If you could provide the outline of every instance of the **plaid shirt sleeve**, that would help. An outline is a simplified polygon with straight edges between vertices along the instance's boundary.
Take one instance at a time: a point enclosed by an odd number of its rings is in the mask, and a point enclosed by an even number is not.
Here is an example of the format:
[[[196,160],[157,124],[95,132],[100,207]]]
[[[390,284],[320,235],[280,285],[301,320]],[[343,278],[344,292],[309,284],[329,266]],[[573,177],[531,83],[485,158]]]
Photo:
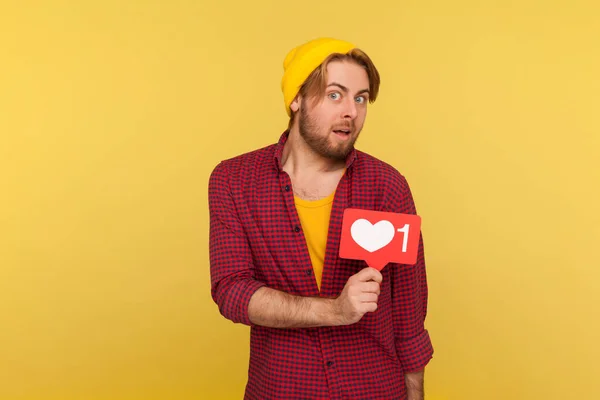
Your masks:
[[[248,315],[248,305],[251,297],[260,287],[265,286],[265,283],[255,280],[255,272],[250,247],[237,212],[230,188],[228,174],[224,163],[220,163],[212,172],[209,181],[210,239],[209,243],[211,282],[211,294],[222,315],[233,322],[253,326]]]
[[[392,294],[394,303],[393,310],[393,320],[397,353],[405,372],[411,372],[418,371],[424,368],[432,357],[433,353],[433,348],[428,332],[424,326],[427,311],[428,291],[424,256],[423,237],[420,233],[417,263],[413,265],[394,264],[389,265],[393,289]],[[390,211],[408,214],[416,214],[416,209],[410,188],[405,178],[398,173],[395,177],[396,181],[390,186],[389,196],[387,200]]]

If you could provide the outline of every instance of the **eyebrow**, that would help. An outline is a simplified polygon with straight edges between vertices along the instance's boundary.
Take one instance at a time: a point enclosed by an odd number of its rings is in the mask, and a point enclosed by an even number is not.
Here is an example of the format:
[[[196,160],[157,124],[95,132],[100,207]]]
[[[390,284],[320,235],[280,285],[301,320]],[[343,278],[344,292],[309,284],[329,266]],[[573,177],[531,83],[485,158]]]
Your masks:
[[[326,87],[335,86],[336,86],[346,93],[350,90],[346,87],[336,82],[332,82]],[[358,90],[357,94],[370,93],[369,89],[363,89],[359,91]]]

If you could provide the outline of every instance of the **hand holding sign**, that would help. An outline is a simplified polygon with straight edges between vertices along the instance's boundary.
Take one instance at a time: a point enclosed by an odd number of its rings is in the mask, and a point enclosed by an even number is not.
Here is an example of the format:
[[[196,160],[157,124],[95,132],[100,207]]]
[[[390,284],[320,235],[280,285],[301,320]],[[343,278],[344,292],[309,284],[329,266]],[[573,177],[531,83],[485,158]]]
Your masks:
[[[368,312],[373,312],[377,310],[377,303],[380,292],[380,285],[383,278],[380,272],[372,268],[366,267],[354,275],[349,278],[341,294],[335,301],[335,314],[339,325],[349,325],[357,322]]]
[[[344,213],[340,246],[340,258],[364,260],[370,267],[380,270],[390,262],[406,264],[415,264],[417,260],[418,245],[420,236],[421,218],[417,215],[375,211],[349,208]]]

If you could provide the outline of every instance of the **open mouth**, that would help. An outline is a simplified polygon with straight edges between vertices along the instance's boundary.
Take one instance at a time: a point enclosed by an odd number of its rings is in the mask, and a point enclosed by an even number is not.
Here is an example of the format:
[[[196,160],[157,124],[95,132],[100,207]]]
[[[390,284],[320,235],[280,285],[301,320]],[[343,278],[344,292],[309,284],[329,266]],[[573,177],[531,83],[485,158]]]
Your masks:
[[[351,131],[352,130],[342,129],[333,130],[333,132],[337,134],[339,136],[346,137],[350,135]]]

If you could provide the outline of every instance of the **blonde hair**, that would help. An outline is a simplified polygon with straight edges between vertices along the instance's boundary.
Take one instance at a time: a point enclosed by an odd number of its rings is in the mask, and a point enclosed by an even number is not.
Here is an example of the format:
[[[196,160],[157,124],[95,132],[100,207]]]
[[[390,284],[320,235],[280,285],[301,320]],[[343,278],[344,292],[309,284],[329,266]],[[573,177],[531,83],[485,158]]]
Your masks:
[[[299,93],[303,98],[320,99],[323,97],[327,86],[327,68],[328,64],[334,61],[343,61],[352,62],[364,68],[367,74],[369,82],[369,103],[373,103],[376,99],[379,91],[380,81],[380,76],[378,71],[371,59],[366,53],[359,49],[355,48],[344,54],[338,53],[334,53],[328,56],[308,77],[300,88]],[[290,129],[294,121],[296,112],[292,111],[287,128]]]

